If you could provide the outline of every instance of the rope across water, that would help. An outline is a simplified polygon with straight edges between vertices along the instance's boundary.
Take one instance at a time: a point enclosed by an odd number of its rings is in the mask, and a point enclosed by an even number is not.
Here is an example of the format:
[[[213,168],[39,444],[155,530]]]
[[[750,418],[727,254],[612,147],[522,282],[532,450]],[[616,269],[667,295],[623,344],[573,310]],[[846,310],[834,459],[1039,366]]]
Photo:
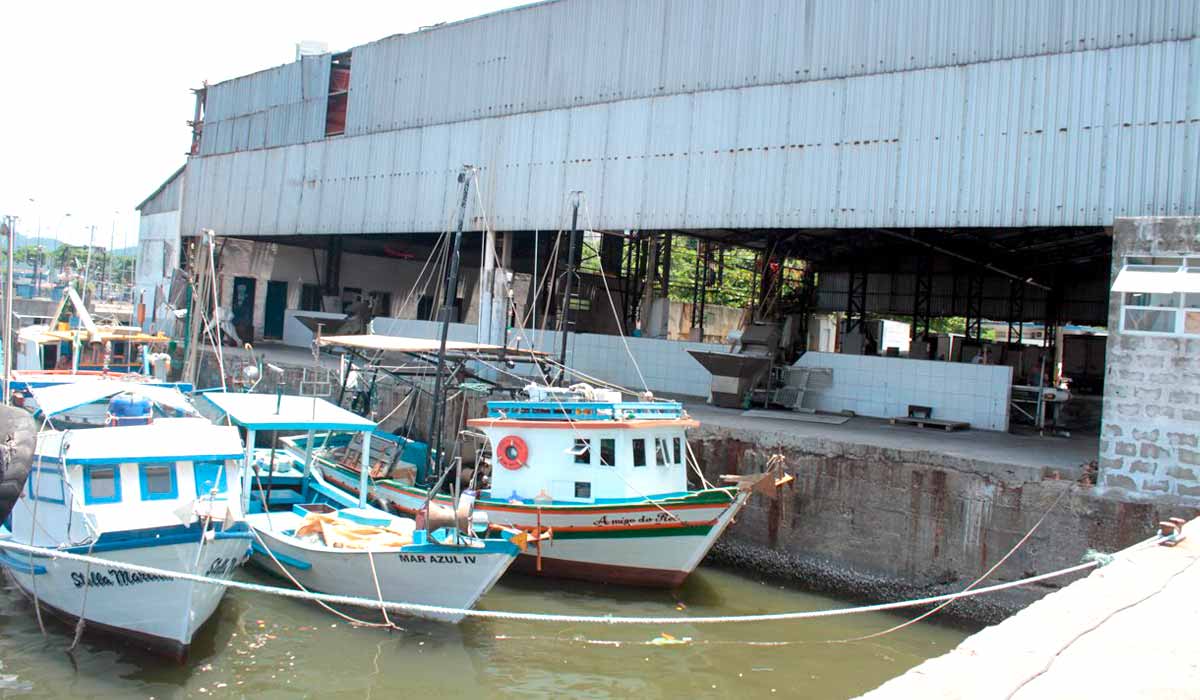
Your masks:
[[[458,616],[516,621],[564,623],[650,625],[688,625],[791,621],[893,610],[941,603],[1001,591],[1080,572],[1100,566],[1100,562],[1095,560],[1051,572],[1004,583],[953,593],[910,600],[823,610],[724,616],[668,617],[643,617],[604,615],[573,615],[465,609],[412,603],[391,602],[374,599],[309,592],[232,580],[228,580],[134,564],[28,545],[0,538],[0,549],[12,550],[54,559],[61,559],[110,567],[145,574],[220,586],[289,598],[352,606],[403,613],[431,616],[454,617]],[[1158,540],[1148,540],[1145,545]]]

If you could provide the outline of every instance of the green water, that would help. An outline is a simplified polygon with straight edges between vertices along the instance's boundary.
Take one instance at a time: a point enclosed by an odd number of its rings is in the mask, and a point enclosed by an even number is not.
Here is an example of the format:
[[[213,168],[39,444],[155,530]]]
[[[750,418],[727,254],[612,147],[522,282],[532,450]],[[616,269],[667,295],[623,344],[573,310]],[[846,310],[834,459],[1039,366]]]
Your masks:
[[[361,698],[554,697],[615,698],[780,697],[841,698],[859,694],[956,645],[967,632],[925,622],[870,642],[828,643],[885,629],[906,618],[885,614],[857,615],[787,623],[655,627],[546,624],[469,620],[458,626],[402,619],[403,632],[355,628],[310,604],[232,591],[196,641],[186,665],[167,662],[103,638],[88,637],[69,655],[70,629],[58,622],[48,623],[48,636],[40,634],[30,605],[6,580],[0,592],[0,697],[346,697]],[[483,599],[483,608],[561,613],[639,615],[727,615],[845,607],[847,603],[779,587],[721,570],[702,568],[677,593],[508,577]],[[666,631],[683,643],[664,645],[651,641]],[[245,571],[243,577],[276,584]]]

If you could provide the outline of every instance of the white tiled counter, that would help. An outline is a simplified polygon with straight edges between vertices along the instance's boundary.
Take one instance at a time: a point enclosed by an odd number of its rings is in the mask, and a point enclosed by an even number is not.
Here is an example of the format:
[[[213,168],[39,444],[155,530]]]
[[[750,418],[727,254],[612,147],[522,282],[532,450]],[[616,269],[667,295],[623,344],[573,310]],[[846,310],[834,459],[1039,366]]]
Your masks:
[[[807,407],[825,411],[851,410],[860,415],[889,418],[906,415],[909,404],[933,407],[934,419],[969,422],[973,428],[1008,431],[1012,367],[969,364],[901,358],[810,352],[800,358],[795,366],[832,368],[832,386],[810,389],[804,402]]]

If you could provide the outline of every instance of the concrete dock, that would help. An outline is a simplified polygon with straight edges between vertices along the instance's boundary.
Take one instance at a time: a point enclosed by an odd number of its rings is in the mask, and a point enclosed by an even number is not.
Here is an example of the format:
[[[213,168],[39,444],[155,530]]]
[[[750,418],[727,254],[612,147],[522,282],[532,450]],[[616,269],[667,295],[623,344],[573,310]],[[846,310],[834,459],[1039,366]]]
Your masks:
[[[872,700],[908,698],[1194,698],[1200,694],[1200,607],[1195,603],[1200,581],[1200,524],[1199,518],[1185,526],[1186,539],[1173,548],[1157,545],[1130,548],[1120,553],[1108,565],[1033,604],[1011,618],[971,636],[951,652],[928,661],[861,697]]]

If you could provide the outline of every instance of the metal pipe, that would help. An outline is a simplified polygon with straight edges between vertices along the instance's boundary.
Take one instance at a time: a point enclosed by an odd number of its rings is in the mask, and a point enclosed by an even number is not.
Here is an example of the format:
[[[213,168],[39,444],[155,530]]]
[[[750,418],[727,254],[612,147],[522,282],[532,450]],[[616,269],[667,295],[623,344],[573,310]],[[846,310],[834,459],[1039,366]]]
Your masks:
[[[945,255],[979,266],[1006,277],[1049,292],[1051,287],[1036,282],[1030,277],[1022,277],[1016,274],[996,267],[988,263],[983,263],[975,259],[902,233],[885,229],[874,229],[879,232],[908,242],[920,245]]]

